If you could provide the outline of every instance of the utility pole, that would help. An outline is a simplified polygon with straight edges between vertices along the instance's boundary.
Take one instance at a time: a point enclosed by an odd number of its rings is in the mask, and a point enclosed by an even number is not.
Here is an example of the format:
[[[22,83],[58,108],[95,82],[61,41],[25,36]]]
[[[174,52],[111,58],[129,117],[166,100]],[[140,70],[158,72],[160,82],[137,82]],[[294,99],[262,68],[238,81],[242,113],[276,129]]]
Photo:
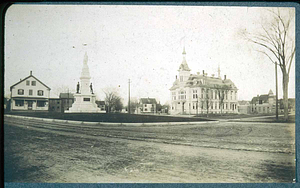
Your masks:
[[[130,115],[130,80],[129,78],[128,85],[128,93],[129,91],[128,98],[128,112]]]
[[[275,62],[275,71],[276,85],[276,119],[278,122],[278,85],[277,70],[277,62]]]

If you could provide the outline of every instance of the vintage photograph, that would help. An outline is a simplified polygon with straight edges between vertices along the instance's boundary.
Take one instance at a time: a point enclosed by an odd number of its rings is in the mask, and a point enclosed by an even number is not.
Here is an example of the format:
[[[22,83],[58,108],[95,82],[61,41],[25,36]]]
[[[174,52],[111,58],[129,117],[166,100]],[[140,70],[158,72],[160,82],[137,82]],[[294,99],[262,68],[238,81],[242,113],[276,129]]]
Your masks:
[[[29,4],[12,4],[5,12],[4,31],[4,179],[6,183],[16,182],[31,183],[296,183],[295,126],[295,7],[269,7],[180,5],[80,4]]]

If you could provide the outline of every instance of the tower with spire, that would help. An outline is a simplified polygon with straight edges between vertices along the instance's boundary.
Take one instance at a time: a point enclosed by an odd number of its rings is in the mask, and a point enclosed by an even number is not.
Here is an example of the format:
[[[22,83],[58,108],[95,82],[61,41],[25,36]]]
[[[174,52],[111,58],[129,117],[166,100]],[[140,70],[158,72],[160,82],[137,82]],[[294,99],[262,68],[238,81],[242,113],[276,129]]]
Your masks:
[[[182,54],[183,58],[182,63],[180,65],[178,70],[179,74],[179,82],[183,84],[187,81],[190,75],[190,72],[191,70],[188,65],[186,59],[186,53],[185,48],[184,46]]]
[[[64,112],[71,113],[106,113],[106,112],[97,107],[96,101],[96,97],[92,89],[92,83],[90,83],[91,76],[90,75],[89,68],[87,63],[88,61],[88,57],[87,52],[85,52],[81,74],[80,79],[80,87],[79,92],[78,90],[76,94],[74,94],[75,101],[70,109]]]

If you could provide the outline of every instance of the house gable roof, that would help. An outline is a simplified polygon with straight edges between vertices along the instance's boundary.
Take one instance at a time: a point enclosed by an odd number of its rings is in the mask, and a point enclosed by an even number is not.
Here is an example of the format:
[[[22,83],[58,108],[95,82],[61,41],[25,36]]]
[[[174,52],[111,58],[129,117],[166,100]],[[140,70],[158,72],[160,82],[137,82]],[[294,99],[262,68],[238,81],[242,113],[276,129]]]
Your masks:
[[[140,101],[142,104],[157,104],[156,99],[154,98],[141,98]]]
[[[32,75],[30,75],[25,78],[21,80],[15,84],[10,87],[10,91],[11,91],[13,87],[17,85],[31,77],[32,77],[37,81],[46,87],[50,90],[52,89],[50,88],[38,79],[34,76]]]

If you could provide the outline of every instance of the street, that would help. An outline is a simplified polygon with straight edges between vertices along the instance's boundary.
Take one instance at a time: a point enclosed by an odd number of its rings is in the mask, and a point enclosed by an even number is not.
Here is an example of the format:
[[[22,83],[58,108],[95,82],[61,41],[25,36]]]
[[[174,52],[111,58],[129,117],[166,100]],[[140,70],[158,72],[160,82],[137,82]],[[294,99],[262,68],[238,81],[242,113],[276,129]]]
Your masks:
[[[4,117],[4,132],[5,182],[41,182],[52,183],[57,182],[62,183],[66,182],[79,183],[134,183],[236,183],[291,182],[295,177],[295,124],[291,123],[228,122],[223,122],[183,125],[145,126],[112,126],[48,122],[39,120],[19,119],[11,117]]]

